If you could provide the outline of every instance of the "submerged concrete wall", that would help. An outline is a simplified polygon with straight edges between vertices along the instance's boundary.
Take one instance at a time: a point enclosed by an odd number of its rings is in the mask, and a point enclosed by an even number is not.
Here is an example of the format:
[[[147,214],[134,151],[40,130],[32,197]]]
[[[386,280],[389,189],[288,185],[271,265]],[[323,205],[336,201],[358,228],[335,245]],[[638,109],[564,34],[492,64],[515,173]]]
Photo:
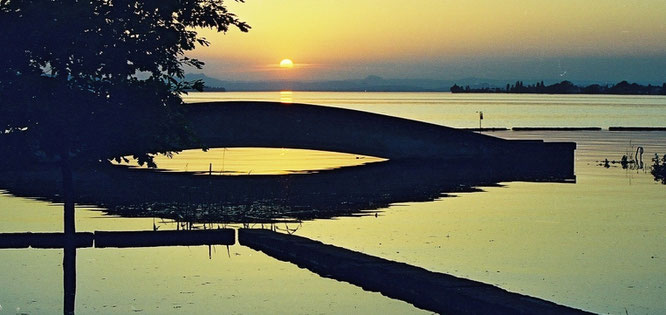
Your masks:
[[[545,143],[541,141],[511,141],[463,130],[427,123],[394,117],[352,110],[303,104],[287,104],[272,102],[213,102],[187,104],[187,119],[203,144],[209,147],[278,147],[322,150],[375,156],[398,160],[483,161],[495,161],[514,164],[520,167],[548,167],[573,175],[573,154],[576,143]]]
[[[170,231],[110,231],[80,232],[73,235],[75,248],[87,248],[91,247],[102,248],[110,247],[125,248],[153,247],[164,246],[186,246],[209,245],[235,245],[235,229],[212,229],[210,230]],[[0,233],[0,249],[13,248],[65,248],[68,235],[64,233]]]
[[[432,272],[422,268],[402,263],[391,261],[319,242],[302,237],[273,232],[268,230],[239,229],[239,243],[278,259],[290,262],[323,276],[350,283],[361,287],[366,290],[379,292],[387,296],[408,302],[420,308],[444,314],[590,314],[581,310],[560,305],[540,299],[510,292],[494,286],[437,272]]]

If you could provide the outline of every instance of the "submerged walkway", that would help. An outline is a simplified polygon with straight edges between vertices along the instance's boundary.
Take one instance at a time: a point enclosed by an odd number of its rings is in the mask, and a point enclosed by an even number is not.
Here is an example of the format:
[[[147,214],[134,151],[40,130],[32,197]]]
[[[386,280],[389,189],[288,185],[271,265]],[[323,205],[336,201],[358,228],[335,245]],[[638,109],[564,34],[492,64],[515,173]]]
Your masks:
[[[277,259],[293,263],[325,277],[347,282],[359,286],[365,290],[379,292],[383,295],[410,303],[419,308],[441,313],[474,314],[586,314],[586,312],[528,296],[509,292],[494,286],[441,273],[432,272],[412,265],[391,261],[319,242],[302,237],[258,229],[238,229],[238,240],[240,244],[265,253]],[[214,229],[216,230],[178,231],[83,232],[68,236],[62,233],[0,233],[0,248],[65,248],[64,266],[65,300],[71,299],[72,310],[74,293],[76,248],[94,247],[98,248],[115,247],[122,248],[133,247],[179,246],[210,245],[214,244],[231,245],[235,244],[235,229]]]
[[[165,246],[186,246],[209,245],[235,245],[235,229],[220,229],[181,231],[111,231],[77,232],[73,237],[75,248],[105,248],[109,247],[124,248],[154,247]],[[64,233],[28,233],[0,233],[0,249],[17,248],[62,248],[67,245],[68,235]]]
[[[441,313],[468,314],[587,314],[584,311],[560,305],[544,300],[510,292],[494,286],[441,273],[432,272],[418,267],[396,262],[325,244],[302,237],[273,232],[268,230],[239,229],[239,243],[284,261],[292,262],[300,267],[308,269],[322,276],[350,283],[361,287],[366,290],[379,292],[389,297],[405,301],[423,309]]]

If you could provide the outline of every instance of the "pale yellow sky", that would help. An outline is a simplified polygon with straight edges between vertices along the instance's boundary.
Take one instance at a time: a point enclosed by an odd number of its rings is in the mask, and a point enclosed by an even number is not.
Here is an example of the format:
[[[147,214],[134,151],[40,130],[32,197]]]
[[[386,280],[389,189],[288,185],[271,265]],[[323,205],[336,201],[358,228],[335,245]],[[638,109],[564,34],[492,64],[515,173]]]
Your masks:
[[[391,74],[391,65],[406,67],[402,73],[411,77],[419,77],[418,65],[430,65],[442,68],[471,59],[523,58],[627,57],[632,56],[653,58],[666,55],[666,1],[662,0],[577,0],[542,1],[532,0],[479,1],[435,0],[401,1],[394,0],[247,0],[246,3],[227,2],[230,9],[253,27],[248,34],[233,30],[225,35],[206,30],[200,32],[213,43],[211,47],[198,49],[190,54],[209,62],[204,72],[230,78],[263,78],[268,79],[337,77],[359,75],[364,77],[363,71],[381,72],[383,64]],[[284,58],[291,58],[297,66],[290,70],[274,68]]]

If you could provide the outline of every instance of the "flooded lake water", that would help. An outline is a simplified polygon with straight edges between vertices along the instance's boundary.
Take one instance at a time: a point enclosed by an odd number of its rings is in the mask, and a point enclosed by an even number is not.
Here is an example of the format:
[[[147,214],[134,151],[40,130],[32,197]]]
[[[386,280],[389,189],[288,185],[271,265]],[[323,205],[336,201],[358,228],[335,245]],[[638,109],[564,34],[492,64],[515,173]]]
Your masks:
[[[360,252],[499,286],[503,289],[598,313],[666,314],[666,186],[656,182],[646,169],[621,168],[617,163],[608,168],[599,165],[603,159],[618,160],[625,154],[633,156],[639,146],[644,149],[643,161],[649,168],[651,156],[666,154],[666,131],[622,132],[598,131],[488,132],[500,138],[576,142],[575,183],[505,182],[498,186],[481,187],[481,192],[458,193],[427,202],[396,203],[380,209],[376,215],[273,224],[273,228]],[[373,313],[398,314],[426,312],[412,305],[327,278],[237,244],[233,245],[116,249],[84,248],[77,250],[77,281],[76,309],[80,314],[97,313]],[[363,110],[458,127],[478,127],[478,111],[484,111],[483,127],[546,126],[662,126],[666,120],[666,97],[511,95],[456,95],[445,93],[274,93],[190,93],[187,101],[240,100],[265,100],[320,104]],[[8,313],[48,314],[62,311],[62,249],[0,249],[4,270],[0,275],[0,306]],[[211,162],[220,173],[245,174],[261,171],[265,174],[312,171],[359,163],[358,156],[303,150],[221,148],[207,152],[191,151],[185,159],[205,173]],[[0,194],[0,232],[37,232],[62,231],[62,204]],[[93,207],[79,206],[77,210],[77,231],[177,229],[171,220],[111,216]],[[219,225],[238,229],[241,224]],[[260,229],[261,223],[246,225]]]
[[[191,93],[184,98],[186,102],[198,102],[222,100],[231,101],[253,100],[280,101],[287,103],[298,103],[315,104],[361,110],[422,121],[453,127],[478,127],[478,110],[484,113],[483,127],[520,127],[561,126],[584,127],[635,126],[656,126],[663,127],[666,121],[666,96],[587,95],[547,95],[525,94],[480,94],[369,92],[213,92]]]

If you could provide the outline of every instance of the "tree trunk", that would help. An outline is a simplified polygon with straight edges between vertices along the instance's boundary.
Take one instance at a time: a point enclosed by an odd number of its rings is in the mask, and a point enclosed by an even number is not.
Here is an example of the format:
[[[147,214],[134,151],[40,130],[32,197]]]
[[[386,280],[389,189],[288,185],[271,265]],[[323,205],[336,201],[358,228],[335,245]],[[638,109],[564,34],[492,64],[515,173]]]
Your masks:
[[[63,196],[64,210],[64,234],[65,236],[63,264],[63,273],[64,299],[63,314],[74,314],[76,289],[76,240],[75,217],[75,210],[73,184],[73,178],[68,153],[63,154],[61,167],[62,175]]]
[[[75,236],[76,229],[75,228],[75,216],[74,212],[75,208],[74,202],[73,179],[69,158],[63,158],[61,169],[62,173],[63,196],[64,210],[64,232],[66,236]]]

